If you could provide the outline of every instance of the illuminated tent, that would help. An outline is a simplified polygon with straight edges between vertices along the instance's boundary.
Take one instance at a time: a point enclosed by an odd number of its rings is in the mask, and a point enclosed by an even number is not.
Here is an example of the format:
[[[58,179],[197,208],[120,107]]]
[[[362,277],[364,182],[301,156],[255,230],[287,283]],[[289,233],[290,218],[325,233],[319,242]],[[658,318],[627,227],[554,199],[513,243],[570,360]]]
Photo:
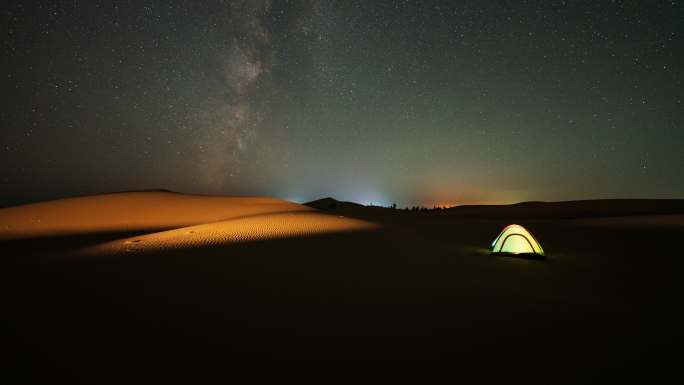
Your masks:
[[[504,228],[497,238],[492,243],[490,247],[492,254],[509,255],[515,255],[519,254],[528,255],[544,256],[544,252],[540,244],[532,235],[529,231],[522,226],[516,224],[512,224]]]

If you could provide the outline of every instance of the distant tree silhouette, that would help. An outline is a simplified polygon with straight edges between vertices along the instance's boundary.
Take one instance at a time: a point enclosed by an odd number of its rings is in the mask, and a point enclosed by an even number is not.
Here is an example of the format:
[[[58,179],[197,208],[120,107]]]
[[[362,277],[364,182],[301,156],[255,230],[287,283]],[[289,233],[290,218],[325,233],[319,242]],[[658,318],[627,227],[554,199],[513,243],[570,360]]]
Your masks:
[[[445,210],[454,206],[439,205],[435,205],[431,208],[420,205],[419,206],[405,207],[404,210],[409,211],[425,212],[429,212]]]

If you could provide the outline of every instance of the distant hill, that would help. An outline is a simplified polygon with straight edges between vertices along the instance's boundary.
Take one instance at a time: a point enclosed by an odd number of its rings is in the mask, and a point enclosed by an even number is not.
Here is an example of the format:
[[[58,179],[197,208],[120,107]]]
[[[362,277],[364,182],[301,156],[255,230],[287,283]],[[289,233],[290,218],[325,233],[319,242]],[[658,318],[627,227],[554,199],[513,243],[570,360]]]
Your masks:
[[[350,202],[339,201],[331,197],[324,198],[309,202],[303,204],[316,209],[323,210],[331,210],[341,208],[364,208],[365,206],[356,203]]]
[[[508,205],[468,205],[454,207],[443,211],[445,214],[464,217],[510,218],[546,218],[550,219],[557,218],[575,218],[664,214],[684,213],[684,199],[600,199],[598,200],[585,200],[558,202],[525,202]]]
[[[684,199],[599,199],[556,202],[524,202],[508,205],[464,205],[431,212],[435,215],[444,215],[468,218],[499,219],[509,218],[532,219],[561,219],[644,215],[663,214],[679,214],[684,213]],[[328,197],[307,203],[304,205],[321,210],[334,210],[342,212],[354,212],[374,210],[395,211],[387,208],[377,207],[369,207],[351,202],[344,202]]]

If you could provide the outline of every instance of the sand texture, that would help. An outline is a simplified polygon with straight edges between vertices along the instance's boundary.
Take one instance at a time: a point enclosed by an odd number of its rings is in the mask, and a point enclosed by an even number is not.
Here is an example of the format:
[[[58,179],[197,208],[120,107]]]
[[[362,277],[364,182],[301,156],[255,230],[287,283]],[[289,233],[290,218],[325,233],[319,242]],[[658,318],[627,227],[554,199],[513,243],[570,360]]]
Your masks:
[[[105,232],[119,232],[177,228],[199,224],[265,214],[311,212],[308,207],[277,199],[256,197],[218,197],[187,195],[168,192],[127,192],[65,199],[0,209],[0,239],[12,239],[61,236]]]
[[[216,198],[154,192],[115,194],[63,200],[0,210],[3,237],[0,264],[4,329],[2,345],[10,354],[2,373],[16,373],[21,383],[234,383],[238,373],[249,376],[248,384],[273,375],[277,381],[328,383],[344,378],[348,382],[392,383],[405,380],[402,369],[429,362],[433,367],[410,379],[412,383],[460,382],[465,383],[682,383],[678,349],[683,343],[684,259],[674,244],[684,239],[684,220],[679,201],[579,202],[525,205],[461,208],[463,216],[450,211],[416,212],[362,206],[328,199],[306,206],[268,198]],[[546,260],[492,256],[487,247],[506,225],[516,222],[529,230],[544,248]],[[367,367],[378,371],[373,380],[364,373]],[[395,369],[385,370],[389,361]]]
[[[303,210],[285,213],[267,214],[260,214],[233,219],[186,227],[127,238],[105,243],[83,250],[83,254],[103,254],[157,251],[180,249],[189,249],[205,247],[218,247],[225,244],[300,237],[308,237],[318,234],[366,230],[376,227],[374,224],[360,220],[309,212]]]

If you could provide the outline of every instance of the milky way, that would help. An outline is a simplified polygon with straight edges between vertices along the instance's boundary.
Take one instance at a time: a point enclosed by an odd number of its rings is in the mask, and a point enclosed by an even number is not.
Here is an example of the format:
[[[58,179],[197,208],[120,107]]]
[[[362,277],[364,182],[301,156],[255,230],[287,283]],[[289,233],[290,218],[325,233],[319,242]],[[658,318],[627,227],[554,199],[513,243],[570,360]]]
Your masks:
[[[226,5],[229,9],[228,17],[220,22],[228,24],[226,40],[223,47],[216,52],[219,68],[223,71],[215,89],[210,90],[211,94],[199,107],[195,122],[198,126],[199,173],[205,178],[200,182],[216,192],[225,187],[226,179],[240,174],[244,155],[257,137],[261,111],[254,111],[250,98],[250,94],[264,73],[269,71],[271,66],[271,36],[264,23],[271,9],[270,1],[245,1],[236,1]]]

